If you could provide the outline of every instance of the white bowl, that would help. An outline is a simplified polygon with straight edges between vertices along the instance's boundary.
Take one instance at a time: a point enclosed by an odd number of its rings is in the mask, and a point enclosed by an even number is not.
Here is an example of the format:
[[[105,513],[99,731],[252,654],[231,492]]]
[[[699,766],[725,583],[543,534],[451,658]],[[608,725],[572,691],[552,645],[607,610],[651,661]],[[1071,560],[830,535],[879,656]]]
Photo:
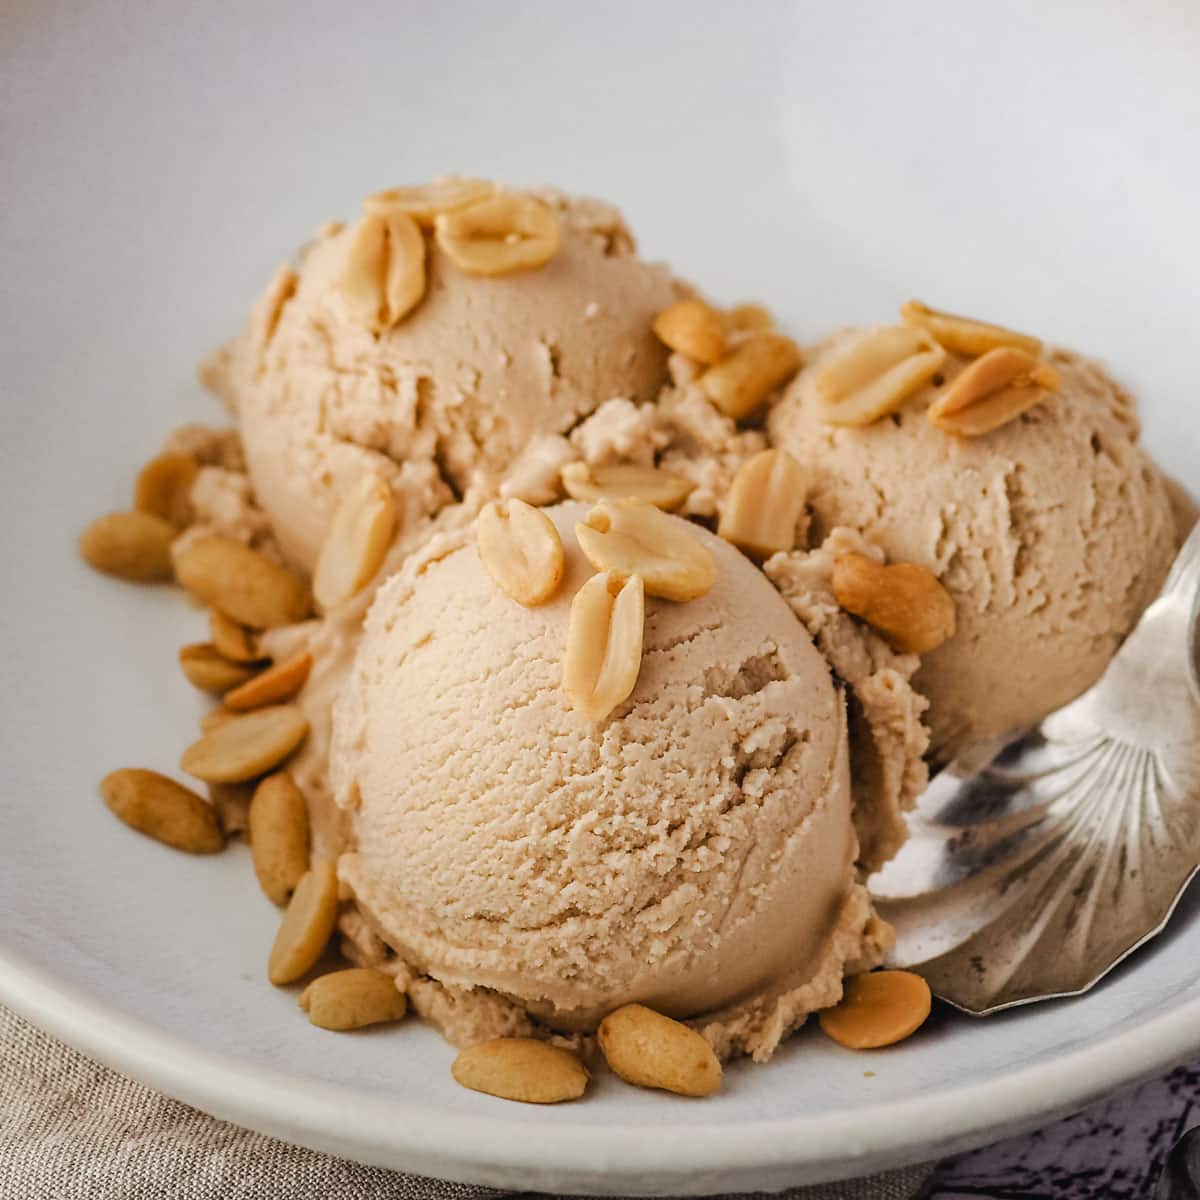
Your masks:
[[[193,381],[194,362],[235,328],[271,269],[327,217],[350,214],[365,191],[453,168],[608,195],[625,208],[644,245],[723,300],[764,299],[802,340],[845,321],[883,319],[908,295],[999,320],[1100,355],[1143,396],[1148,442],[1167,468],[1197,484],[1200,426],[1192,350],[1200,259],[1193,204],[1200,180],[1193,139],[1200,117],[1187,45],[1197,18],[1166,4],[980,8],[939,0],[922,6],[661,4],[649,5],[354,5],[165,6],[133,17],[107,4],[10,3],[4,42],[6,197],[0,216],[5,437],[0,445],[3,697],[0,701],[0,1000],[104,1061],[213,1113],[317,1148],[413,1171],[518,1188],[628,1193],[771,1189],[931,1157],[1026,1128],[1200,1049],[1200,896],[1186,898],[1170,931],[1087,997],[978,1021],[942,1014],[912,1041],[881,1054],[851,1054],[808,1030],[766,1067],[733,1066],[721,1095],[701,1104],[633,1090],[605,1077],[585,1103],[550,1110],[519,1107],[459,1089],[450,1079],[451,1048],[419,1024],[346,1037],[313,1030],[263,973],[276,915],[257,890],[243,847],[211,860],[173,854],[129,833],[98,802],[95,782],[110,768],[134,763],[171,770],[202,706],[179,680],[173,654],[204,625],[177,595],[105,581],[77,562],[73,537],[92,515],[126,504],[133,471],[177,422],[220,418]]]

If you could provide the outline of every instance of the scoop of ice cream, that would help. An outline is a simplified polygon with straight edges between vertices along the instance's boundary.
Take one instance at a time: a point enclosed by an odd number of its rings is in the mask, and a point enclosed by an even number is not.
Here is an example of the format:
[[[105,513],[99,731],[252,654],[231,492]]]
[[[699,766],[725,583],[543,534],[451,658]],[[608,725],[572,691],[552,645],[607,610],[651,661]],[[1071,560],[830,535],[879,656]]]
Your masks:
[[[637,1000],[680,1018],[728,1006],[787,980],[801,988],[821,969],[840,981],[849,943],[878,952],[880,938],[855,890],[845,708],[827,664],[785,602],[757,568],[706,530],[688,526],[716,557],[718,581],[704,598],[681,604],[648,599],[643,662],[635,691],[606,721],[591,725],[571,710],[561,689],[562,661],[572,596],[592,571],[576,546],[573,528],[587,508],[566,503],[548,511],[562,534],[567,561],[563,588],[548,605],[524,609],[501,592],[480,562],[471,531],[443,536],[412,558],[375,598],[349,680],[335,703],[331,769],[338,802],[350,808],[355,850],[342,857],[340,873],[373,926],[410,966],[452,988],[495,988],[557,1028],[586,1028],[619,1004]],[[772,1004],[763,1006],[770,1052],[786,1030]],[[754,1036],[735,1020],[724,1023],[723,1043],[754,1044]],[[835,955],[827,953],[834,928],[842,930]]]
[[[821,420],[813,378],[828,354],[860,334],[848,330],[821,346],[769,417],[769,436],[798,459],[806,475],[814,536],[820,540],[835,526],[851,526],[885,551],[889,560],[923,563],[936,573],[957,602],[957,633],[923,659],[914,685],[928,697],[933,754],[944,761],[973,743],[1021,729],[1078,695],[1095,681],[1164,579],[1173,552],[1174,524],[1162,477],[1139,444],[1134,400],[1095,364],[1068,352],[1049,352],[1048,359],[1061,374],[1061,391],[988,435],[955,439],[934,427],[924,416],[929,403],[964,369],[967,361],[951,355],[939,383],[922,388],[900,411],[865,428],[838,428]]]
[[[350,318],[341,284],[353,230],[330,229],[313,244],[298,271],[286,266],[276,274],[230,354],[210,365],[208,376],[237,412],[254,489],[287,556],[311,569],[339,495],[367,470],[376,470],[392,485],[401,507],[401,536],[408,542],[429,516],[467,494],[489,495],[534,437],[566,433],[607,399],[618,396],[649,402],[666,379],[666,352],[650,331],[653,316],[677,297],[677,286],[665,268],[640,261],[618,212],[598,202],[537,193],[558,211],[562,236],[556,255],[539,269],[492,278],[467,276],[428,238],[424,297],[406,317],[377,337]]]

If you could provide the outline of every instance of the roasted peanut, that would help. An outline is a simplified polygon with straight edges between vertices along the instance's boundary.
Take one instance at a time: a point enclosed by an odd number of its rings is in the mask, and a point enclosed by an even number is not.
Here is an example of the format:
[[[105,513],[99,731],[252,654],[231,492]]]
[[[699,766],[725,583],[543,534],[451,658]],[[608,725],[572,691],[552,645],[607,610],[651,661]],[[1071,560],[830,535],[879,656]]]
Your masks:
[[[932,572],[919,564],[899,563],[885,566],[857,552],[840,555],[835,561],[832,582],[835,597],[842,608],[865,621],[875,629],[900,652],[922,654],[935,649],[954,633],[956,622],[954,601]]]
[[[699,1034],[685,1025],[639,1004],[628,1004],[604,1017],[598,1029],[598,1041],[610,1068],[623,1079],[637,1086],[667,1090],[684,1096],[701,1097],[709,1095],[721,1088],[722,1068],[708,1042]]]

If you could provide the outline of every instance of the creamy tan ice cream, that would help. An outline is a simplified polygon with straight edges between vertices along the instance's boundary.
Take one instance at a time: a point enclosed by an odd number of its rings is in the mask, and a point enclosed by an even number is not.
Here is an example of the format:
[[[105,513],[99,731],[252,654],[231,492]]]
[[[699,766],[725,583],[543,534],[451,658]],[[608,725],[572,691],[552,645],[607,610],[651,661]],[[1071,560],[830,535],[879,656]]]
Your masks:
[[[1095,681],[1164,579],[1174,549],[1174,526],[1163,478],[1139,444],[1134,400],[1095,364],[1066,351],[1047,354],[1062,379],[1061,391],[987,436],[958,439],[935,428],[924,416],[927,406],[963,369],[967,361],[950,354],[939,386],[933,383],[917,392],[900,411],[864,428],[839,428],[821,421],[813,378],[828,354],[859,335],[847,330],[818,348],[769,418],[769,437],[796,457],[804,468],[816,540],[839,524],[856,529],[894,560],[924,564],[936,573],[957,602],[957,633],[922,660],[914,685],[929,698],[934,755],[946,760],[970,744],[1022,728],[1075,697]]]
[[[335,706],[331,769],[337,799],[351,810],[352,849],[339,870],[371,924],[413,969],[453,988],[493,988],[559,1029],[586,1029],[617,1005],[636,1000],[681,1018],[724,1008],[710,1035],[723,1052],[747,1048],[764,1058],[812,1006],[792,1003],[798,994],[828,1004],[837,998],[846,962],[877,963],[887,937],[856,882],[845,706],[827,663],[789,607],[760,571],[727,544],[692,526],[717,559],[717,583],[704,598],[681,604],[648,599],[644,659],[635,692],[608,720],[593,726],[571,711],[561,689],[562,661],[571,597],[592,571],[576,546],[573,529],[587,507],[568,503],[548,510],[561,532],[568,562],[563,588],[548,605],[524,609],[501,592],[479,561],[471,532],[443,535],[383,586],[372,607],[351,676]]]
[[[857,553],[881,561],[882,553],[853,530],[837,528],[814,550],[776,554],[764,564],[764,571],[800,619],[845,688],[849,725],[854,820],[859,842],[859,866],[864,875],[874,872],[896,854],[907,836],[903,814],[912,808],[929,780],[924,758],[930,739],[924,720],[928,704],[911,683],[922,661],[916,655],[896,653],[881,636],[839,607],[832,586],[833,565],[840,554]]]
[[[620,215],[606,204],[539,192],[557,211],[562,229],[558,252],[540,268],[494,278],[466,276],[432,239],[426,239],[426,294],[404,320],[377,336],[351,318],[339,283],[354,231],[334,228],[312,246],[299,269],[282,268],[252,313],[248,328],[206,376],[237,412],[255,493],[285,554],[302,567],[312,567],[337,499],[361,474],[374,469],[392,486],[401,508],[401,537],[410,548],[422,540],[430,517],[460,498],[488,498],[534,440],[565,434],[609,398],[650,402],[666,380],[666,351],[650,331],[653,315],[676,300],[679,288],[665,268],[639,261]]]

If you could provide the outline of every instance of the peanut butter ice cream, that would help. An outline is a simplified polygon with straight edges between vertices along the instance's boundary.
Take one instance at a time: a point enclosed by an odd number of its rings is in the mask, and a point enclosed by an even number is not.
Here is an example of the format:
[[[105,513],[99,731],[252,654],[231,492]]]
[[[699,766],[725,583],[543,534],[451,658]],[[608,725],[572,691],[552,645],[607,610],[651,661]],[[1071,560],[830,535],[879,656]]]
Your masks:
[[[1080,694],[1096,680],[1165,578],[1174,550],[1174,522],[1163,478],[1138,441],[1139,428],[1134,400],[1095,363],[1067,351],[1041,351],[1041,361],[1058,375],[1058,387],[1041,402],[981,436],[954,436],[933,425],[926,413],[966,370],[972,358],[947,350],[935,372],[892,411],[861,427],[829,423],[817,384],[824,366],[870,332],[847,330],[818,346],[769,418],[770,439],[796,457],[805,473],[814,535],[818,540],[836,526],[852,526],[894,559],[924,564],[936,574],[955,600],[958,631],[924,658],[913,683],[928,698],[933,754],[944,761],[977,742],[1019,731]]]
[[[413,558],[376,596],[350,676],[335,705],[331,767],[337,801],[349,811],[351,846],[339,869],[370,925],[414,972],[430,976],[468,1007],[476,994],[490,1020],[497,992],[556,1029],[590,1030],[607,1011],[634,1000],[676,1017],[694,1018],[724,1054],[743,1049],[764,1058],[809,1010],[837,1000],[844,971],[876,964],[888,939],[857,880],[846,707],[827,661],[768,578],[726,542],[672,517],[710,550],[718,570],[710,592],[686,603],[647,599],[643,661],[634,692],[604,722],[592,723],[573,711],[562,694],[563,656],[572,597],[591,573],[572,532],[587,507],[569,503],[548,510],[565,547],[565,577],[556,598],[541,607],[522,607],[503,593],[481,562],[472,531],[444,535]]]

